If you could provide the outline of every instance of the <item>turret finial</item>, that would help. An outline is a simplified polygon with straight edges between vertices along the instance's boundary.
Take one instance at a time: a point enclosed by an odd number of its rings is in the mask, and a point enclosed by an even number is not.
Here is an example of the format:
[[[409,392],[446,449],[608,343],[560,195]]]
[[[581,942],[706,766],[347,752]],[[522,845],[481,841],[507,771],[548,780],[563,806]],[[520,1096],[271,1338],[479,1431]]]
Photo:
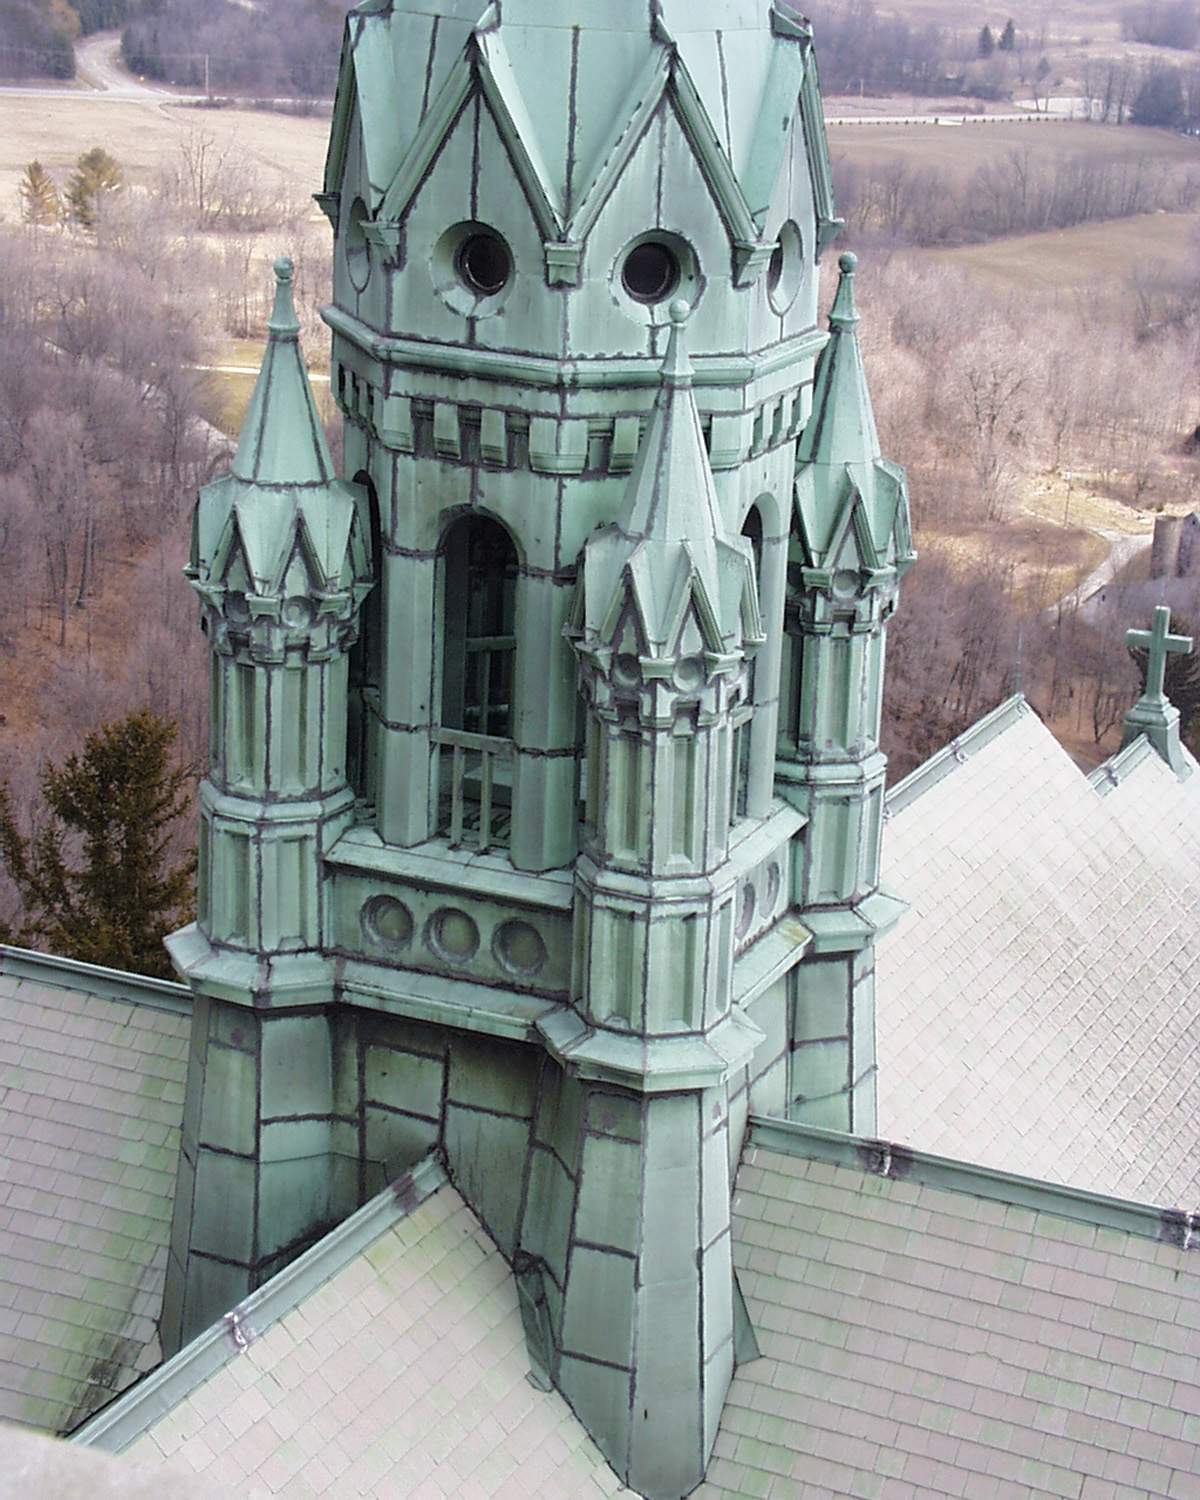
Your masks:
[[[291,258],[285,255],[275,260],[274,269],[277,283],[273,311],[268,324],[269,332],[274,339],[297,338],[301,329],[294,305],[293,287],[295,267]]]
[[[684,330],[692,310],[685,298],[676,298],[670,303],[669,312],[671,327],[667,351],[662,368],[663,383],[676,388],[692,386],[693,368],[687,351]]]
[[[859,321],[854,285],[854,279],[858,264],[857,256],[851,252],[845,252],[839,257],[840,278],[837,293],[830,314],[830,329],[844,329],[854,327]]]

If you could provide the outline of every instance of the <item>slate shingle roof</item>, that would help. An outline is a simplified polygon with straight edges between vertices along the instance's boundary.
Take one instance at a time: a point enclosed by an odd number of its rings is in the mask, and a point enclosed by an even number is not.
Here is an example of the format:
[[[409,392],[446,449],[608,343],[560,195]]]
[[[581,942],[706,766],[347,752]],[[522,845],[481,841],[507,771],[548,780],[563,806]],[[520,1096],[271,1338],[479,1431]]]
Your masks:
[[[706,1482],[694,1494],[695,1500],[737,1496],[919,1500],[962,1495],[980,1500],[1200,1500],[1200,1256],[1173,1244],[1032,1208],[753,1146],[744,1155],[735,1197],[735,1261],[762,1355],[736,1373]]]
[[[1156,757],[1143,758],[1110,795],[1100,795],[1031,711],[1013,701],[895,790],[883,850],[890,885],[911,903],[911,911],[879,945],[878,967],[879,1135],[953,1157],[1145,1202],[1191,1208],[1200,1204],[1194,1089],[1200,1058],[1200,870],[1196,814],[1200,775],[1178,784]]]
[[[312,1496],[423,1500],[593,1500],[620,1492],[622,1486],[561,1396],[532,1388],[516,1287],[507,1264],[456,1191],[446,1184],[388,1227],[257,1337],[253,1298],[245,1316],[249,1347],[239,1353],[227,1338],[219,1366],[179,1400],[176,1379],[165,1365],[161,1393],[131,1392],[125,1411],[144,1398],[153,1422],[125,1451],[133,1461],[168,1461],[239,1494],[282,1495],[294,1500]],[[318,1263],[337,1232],[276,1279],[277,1283]],[[359,1216],[383,1211],[375,1199]],[[272,1296],[270,1284],[255,1296]]]
[[[68,1431],[161,1358],[157,1333],[178,1154],[189,1025],[187,1014],[70,988],[59,988],[4,972],[0,957],[0,1418],[55,1431]]]

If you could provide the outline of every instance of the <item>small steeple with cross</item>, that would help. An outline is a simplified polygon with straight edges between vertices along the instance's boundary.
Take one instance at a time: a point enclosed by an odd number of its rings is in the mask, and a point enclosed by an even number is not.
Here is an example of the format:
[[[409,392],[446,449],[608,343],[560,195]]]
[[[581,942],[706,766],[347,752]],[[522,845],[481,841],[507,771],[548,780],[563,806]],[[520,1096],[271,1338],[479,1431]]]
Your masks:
[[[1130,650],[1145,650],[1148,654],[1146,680],[1143,695],[1126,716],[1122,744],[1124,749],[1144,733],[1155,749],[1181,778],[1189,772],[1181,750],[1178,710],[1171,704],[1164,691],[1165,675],[1168,656],[1174,654],[1189,654],[1193,647],[1192,638],[1170,634],[1170,609],[1160,605],[1155,609],[1153,623],[1149,630],[1131,629],[1126,634],[1126,643]]]

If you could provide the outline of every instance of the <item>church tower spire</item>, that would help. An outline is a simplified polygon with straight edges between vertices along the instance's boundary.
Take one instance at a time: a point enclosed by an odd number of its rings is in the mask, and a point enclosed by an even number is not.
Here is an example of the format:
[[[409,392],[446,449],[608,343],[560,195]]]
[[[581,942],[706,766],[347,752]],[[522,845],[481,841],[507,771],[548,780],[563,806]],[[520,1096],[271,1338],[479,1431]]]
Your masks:
[[[180,1203],[172,1325],[189,1329],[431,1150],[513,1266],[533,1364],[563,1392],[627,1484],[653,1500],[676,1500],[702,1481],[735,1360],[730,1188],[751,1112],[783,1113],[801,1031],[822,1019],[798,1010],[795,972],[813,943],[799,900],[825,918],[833,897],[808,872],[810,818],[826,869],[838,811],[821,801],[833,763],[776,762],[789,545],[797,589],[817,595],[824,554],[806,553],[793,519],[796,445],[812,404],[820,256],[837,229],[811,29],[789,2],[761,0],[737,8],[737,97],[724,89],[729,5],[637,0],[387,0],[349,15],[322,202],[334,228],[331,390],[344,419],[344,484],[330,477],[283,287],[259,392],[233,473],[202,496],[195,563],[219,693],[200,923],[173,950],[198,995]],[[854,576],[870,620],[887,565],[874,560]],[[794,602],[789,631],[825,630],[824,606]],[[325,745],[316,778],[288,769],[308,743]]]
[[[886,624],[896,606],[899,582],[914,561],[904,472],[882,456],[858,335],[859,318],[855,292],[856,256],[844,253],[829,323],[831,335],[817,366],[812,413],[798,444],[793,542],[789,554],[785,658],[776,782],[778,793],[806,815],[809,825],[793,868],[793,898],[815,940],[793,977],[796,990],[790,1093],[790,1111],[805,1122],[870,1133],[875,1123],[874,944],[876,934],[894,920],[901,906],[878,890],[886,759],[879,746]]]

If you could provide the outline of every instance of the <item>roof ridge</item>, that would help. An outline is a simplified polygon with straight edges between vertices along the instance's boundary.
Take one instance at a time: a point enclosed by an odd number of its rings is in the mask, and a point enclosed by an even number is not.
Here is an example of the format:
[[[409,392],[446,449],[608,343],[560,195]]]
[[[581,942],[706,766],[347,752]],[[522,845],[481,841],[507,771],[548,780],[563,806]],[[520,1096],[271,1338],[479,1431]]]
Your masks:
[[[918,1150],[910,1146],[781,1119],[751,1115],[743,1159],[755,1147],[796,1158],[856,1169],[866,1174],[959,1193],[1159,1241],[1191,1249],[1197,1215],[1175,1208],[1136,1202]]]
[[[450,1181],[437,1152],[431,1153],[247,1297],[178,1352],[72,1434],[69,1441],[119,1453],[248,1346],[249,1338],[257,1338],[353,1261],[380,1236],[406,1218]]]
[[[8,945],[0,945],[0,974],[41,983],[160,1010],[190,1015],[192,1010],[192,991],[183,984]]]
[[[1021,718],[1031,714],[1042,722],[1022,692],[1011,696],[920,765],[888,791],[885,805],[890,813],[902,811],[968,759],[970,753],[979,751]]]

